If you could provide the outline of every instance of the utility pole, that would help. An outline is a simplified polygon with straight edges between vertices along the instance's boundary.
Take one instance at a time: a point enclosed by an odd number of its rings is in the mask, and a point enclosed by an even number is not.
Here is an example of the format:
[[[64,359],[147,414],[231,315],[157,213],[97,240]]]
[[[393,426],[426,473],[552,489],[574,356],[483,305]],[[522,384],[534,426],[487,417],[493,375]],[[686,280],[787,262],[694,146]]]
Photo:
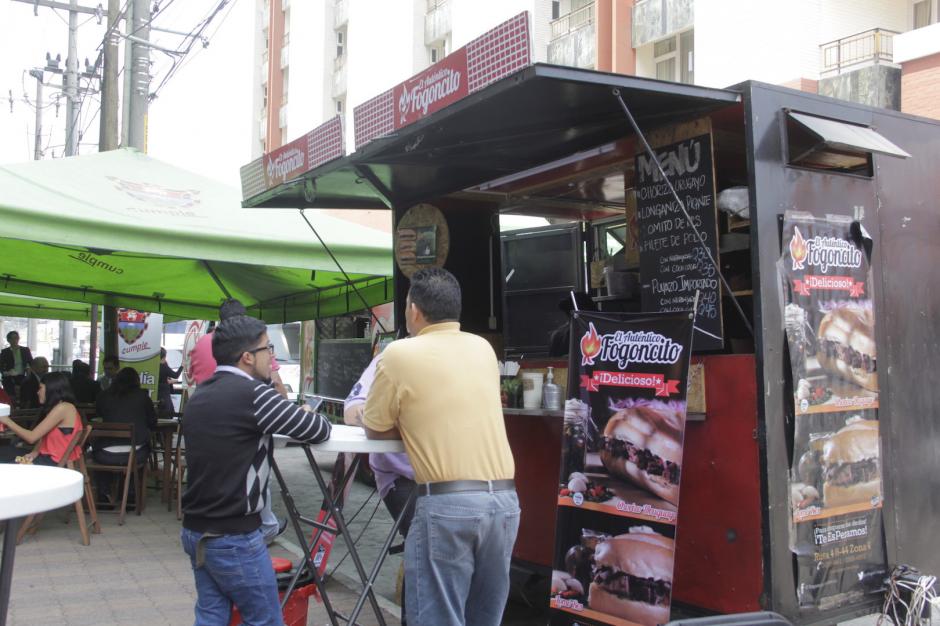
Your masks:
[[[133,65],[133,44],[129,38],[133,32],[133,3],[129,0],[126,4],[124,21],[125,25],[124,64],[123,83],[121,107],[121,134],[120,141],[122,146],[127,147],[131,145],[129,139],[129,132],[131,113],[131,94],[133,87],[133,73],[131,69]]]
[[[120,0],[108,0],[107,23],[107,34],[103,47],[103,65],[101,85],[101,103],[99,145],[99,152],[112,150],[118,147],[118,51],[118,44],[119,36],[117,31],[120,14]]]
[[[130,122],[128,128],[128,145],[143,152],[147,152],[147,122],[150,80],[150,57],[149,44],[151,11],[148,0],[132,0],[133,12],[132,18],[133,30],[127,38],[132,47],[132,88],[130,96]]]
[[[42,156],[42,117],[43,113],[42,108],[43,104],[43,83],[44,75],[42,69],[33,69],[29,71],[30,76],[37,79],[35,109],[36,107],[35,135],[34,156],[34,160],[41,160]]]
[[[119,55],[118,44],[119,36],[117,31],[120,14],[120,0],[108,0],[107,23],[107,34],[103,48],[103,62],[101,86],[101,105],[99,139],[99,152],[114,150],[119,147],[118,108],[118,59]],[[104,315],[103,350],[106,356],[117,355],[116,308],[104,306]],[[90,314],[91,327],[89,365],[94,375],[97,371],[97,361],[99,350],[99,306],[92,303]]]
[[[66,105],[66,133],[65,156],[73,156],[78,154],[79,111],[78,64],[77,40],[78,0],[70,0],[69,11],[69,24],[68,55],[66,59],[65,85]]]

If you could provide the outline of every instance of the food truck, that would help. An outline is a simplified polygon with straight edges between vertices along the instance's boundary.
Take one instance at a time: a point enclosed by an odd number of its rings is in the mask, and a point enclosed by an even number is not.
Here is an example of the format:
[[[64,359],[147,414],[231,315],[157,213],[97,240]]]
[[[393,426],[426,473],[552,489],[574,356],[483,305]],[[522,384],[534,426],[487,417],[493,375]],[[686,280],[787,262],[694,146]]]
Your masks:
[[[338,118],[242,168],[244,207],[388,209],[395,233],[394,303],[401,321],[409,275],[423,266],[443,266],[457,277],[463,289],[462,329],[488,338],[501,358],[519,358],[523,372],[555,371],[555,382],[571,381],[568,359],[547,357],[547,333],[567,320],[557,301],[569,291],[589,292],[598,311],[696,311],[681,461],[681,506],[640,485],[598,473],[596,496],[616,505],[624,528],[647,524],[674,543],[674,571],[665,583],[674,604],[711,614],[771,610],[798,624],[829,624],[880,610],[886,573],[899,564],[940,572],[940,549],[932,522],[940,513],[940,421],[935,416],[940,392],[929,376],[939,370],[940,294],[931,270],[938,259],[940,122],[753,81],[719,89],[530,62],[528,20],[524,13],[478,38],[420,73],[354,109],[355,152],[346,156]],[[572,497],[560,465],[565,419],[562,410],[506,408],[505,421],[515,460],[522,515],[514,560],[548,576],[575,547],[601,561],[596,539],[551,523]],[[627,234],[608,282],[625,277],[629,287],[605,296],[587,270],[603,253],[611,223]],[[507,214],[547,216],[553,226],[520,237],[500,236],[499,218]],[[566,605],[591,608],[587,581],[572,587]],[[617,623],[599,615],[585,614],[582,622]],[[593,414],[601,431],[613,417]]]

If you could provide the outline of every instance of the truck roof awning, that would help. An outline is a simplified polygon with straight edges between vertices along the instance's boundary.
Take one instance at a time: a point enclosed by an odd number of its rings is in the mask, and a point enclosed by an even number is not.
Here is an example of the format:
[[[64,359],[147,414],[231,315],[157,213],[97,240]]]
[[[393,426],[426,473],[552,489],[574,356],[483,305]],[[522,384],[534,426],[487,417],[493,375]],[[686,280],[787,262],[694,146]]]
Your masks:
[[[618,89],[643,130],[695,117],[742,101],[739,92],[536,63],[398,131],[373,140],[351,155],[323,164],[300,177],[243,200],[244,207],[375,208],[405,206],[486,183],[633,134],[612,91]]]
[[[841,121],[791,111],[787,113],[791,119],[818,138],[827,147],[832,149],[875,153],[908,159],[911,155],[871,128]]]

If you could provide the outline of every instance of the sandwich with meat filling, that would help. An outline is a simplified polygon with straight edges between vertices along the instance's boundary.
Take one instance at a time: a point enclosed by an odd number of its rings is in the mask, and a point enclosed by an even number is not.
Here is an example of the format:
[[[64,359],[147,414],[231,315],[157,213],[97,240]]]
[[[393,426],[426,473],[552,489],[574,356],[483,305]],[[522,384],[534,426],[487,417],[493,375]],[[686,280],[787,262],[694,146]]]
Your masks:
[[[853,306],[841,306],[826,313],[820,322],[817,334],[817,359],[821,367],[845,380],[871,391],[878,391],[873,313],[870,309]]]
[[[628,534],[611,538],[597,544],[593,557],[592,580],[589,589],[588,604],[591,609],[630,620],[645,626],[655,626],[669,621],[674,543],[671,539],[656,533],[645,527],[641,527]]]
[[[827,507],[837,506],[868,501],[881,495],[879,440],[878,422],[871,420],[851,421],[844,427],[829,437],[823,447],[820,459],[823,485],[823,499]]]
[[[664,403],[650,403],[645,406],[641,404],[618,410],[606,424],[600,456],[601,460],[608,472],[627,480],[669,502],[677,505],[680,479],[681,445],[683,414]]]

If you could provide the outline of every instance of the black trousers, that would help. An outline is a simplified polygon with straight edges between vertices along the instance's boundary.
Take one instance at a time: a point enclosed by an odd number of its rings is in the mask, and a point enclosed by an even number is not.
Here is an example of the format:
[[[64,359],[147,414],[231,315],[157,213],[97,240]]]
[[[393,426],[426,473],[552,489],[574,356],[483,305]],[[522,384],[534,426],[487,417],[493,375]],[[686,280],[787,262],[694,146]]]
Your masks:
[[[409,497],[416,485],[414,481],[404,477],[400,477],[395,480],[392,488],[383,499],[389,514],[395,519],[405,508]],[[403,517],[399,528],[399,532],[402,538],[406,539],[412,521],[414,516],[415,500],[413,499]],[[402,582],[401,622],[402,626],[406,626],[406,612],[404,578]]]

